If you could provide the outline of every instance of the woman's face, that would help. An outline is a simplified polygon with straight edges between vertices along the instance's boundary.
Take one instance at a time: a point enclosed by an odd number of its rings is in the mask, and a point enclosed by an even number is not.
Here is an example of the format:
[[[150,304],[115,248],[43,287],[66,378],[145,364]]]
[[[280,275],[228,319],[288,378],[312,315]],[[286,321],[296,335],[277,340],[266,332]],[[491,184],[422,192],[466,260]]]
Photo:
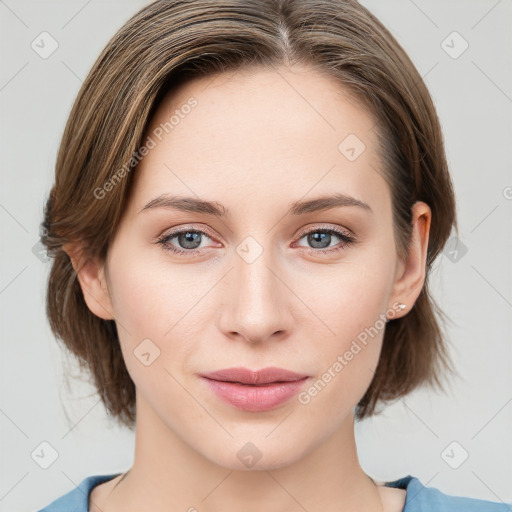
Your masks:
[[[403,267],[396,254],[390,193],[380,171],[373,120],[330,79],[301,67],[231,73],[188,82],[161,103],[145,136],[146,154],[138,165],[130,202],[108,253],[106,273],[112,315],[117,323],[123,355],[137,390],[138,415],[143,412],[208,459],[228,468],[245,469],[239,450],[260,450],[259,468],[290,464],[353,420],[352,411],[369,386],[379,359],[385,318],[396,316],[396,301],[408,302],[395,293],[394,284]],[[255,370],[275,366],[310,376],[291,398],[265,411],[243,410],[219,398],[200,374],[240,366]],[[336,195],[350,198],[345,203],[319,210],[314,199]],[[192,210],[193,201],[209,201],[227,213],[215,216],[212,209]],[[179,209],[153,202],[157,198],[191,199]]]

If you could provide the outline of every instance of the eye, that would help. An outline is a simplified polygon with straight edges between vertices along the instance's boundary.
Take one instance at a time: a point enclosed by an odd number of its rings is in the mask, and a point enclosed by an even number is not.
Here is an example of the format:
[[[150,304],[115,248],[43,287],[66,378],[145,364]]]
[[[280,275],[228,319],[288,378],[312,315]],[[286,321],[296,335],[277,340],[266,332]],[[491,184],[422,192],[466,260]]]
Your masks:
[[[157,240],[157,243],[162,245],[164,249],[176,254],[183,255],[195,255],[203,251],[200,248],[203,237],[211,238],[206,231],[193,229],[182,229],[166,234]],[[176,247],[170,243],[173,239],[177,239],[178,244],[182,246],[183,248]]]
[[[356,239],[351,235],[337,228],[315,228],[302,233],[300,236],[300,240],[307,237],[307,242],[312,245],[313,249],[306,247],[308,252],[319,253],[323,254],[337,252],[356,242]],[[333,235],[342,241],[341,246],[340,245],[329,248],[330,243],[333,239]]]
[[[337,252],[356,242],[356,239],[351,235],[337,228],[314,228],[301,234],[299,240],[306,238],[308,243],[312,244],[312,248],[304,248],[310,252],[323,254]],[[204,248],[201,245],[204,238],[212,239],[208,232],[196,229],[181,229],[166,234],[158,239],[156,243],[162,245],[164,249],[175,254],[192,256],[201,253]],[[342,240],[341,246],[337,246],[329,248],[333,236]],[[180,247],[176,247],[172,242],[175,238]]]

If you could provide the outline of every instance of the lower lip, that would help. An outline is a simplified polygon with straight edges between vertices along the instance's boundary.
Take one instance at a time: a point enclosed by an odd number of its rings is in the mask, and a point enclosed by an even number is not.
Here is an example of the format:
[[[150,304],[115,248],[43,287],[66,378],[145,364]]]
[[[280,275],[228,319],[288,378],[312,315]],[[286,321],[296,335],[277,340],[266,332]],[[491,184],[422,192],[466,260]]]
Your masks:
[[[275,383],[262,386],[242,385],[244,384],[220,381],[204,378],[209,386],[219,397],[237,408],[245,411],[258,412],[270,410],[284,403],[299,392],[308,378],[306,378],[296,381]]]

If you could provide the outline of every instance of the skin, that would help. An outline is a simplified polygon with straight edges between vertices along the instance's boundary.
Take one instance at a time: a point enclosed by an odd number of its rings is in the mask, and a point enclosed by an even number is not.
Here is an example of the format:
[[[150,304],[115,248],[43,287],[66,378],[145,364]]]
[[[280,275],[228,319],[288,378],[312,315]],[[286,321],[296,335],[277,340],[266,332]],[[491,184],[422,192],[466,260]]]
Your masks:
[[[275,365],[309,375],[316,382],[365,328],[375,325],[381,314],[405,315],[410,310],[424,285],[426,254],[431,215],[428,205],[418,201],[413,208],[412,246],[405,261],[398,258],[393,235],[391,197],[388,185],[380,173],[373,119],[330,78],[298,66],[242,71],[199,79],[185,84],[164,99],[152,120],[148,135],[193,96],[199,104],[140,161],[127,208],[105,262],[81,259],[80,246],[68,246],[89,309],[101,318],[116,320],[124,359],[137,391],[137,416],[134,464],[121,482],[121,476],[93,488],[90,506],[92,511],[243,510],[247,512],[337,511],[402,511],[406,491],[377,486],[359,465],[354,434],[354,407],[367,390],[378,362],[384,328],[306,405],[293,398],[272,411],[243,412],[219,400],[197,374],[239,365],[254,369]],[[223,220],[207,214],[156,208],[139,213],[146,203],[163,192],[216,201],[228,207],[232,216]],[[374,213],[350,205],[300,216],[286,215],[290,202],[335,192],[343,192],[368,203]],[[201,239],[200,255],[173,255],[155,240],[177,228],[209,230]],[[318,248],[342,247],[343,243],[335,234],[321,246],[314,245],[301,230],[336,227],[353,232],[358,242],[323,256]],[[355,161],[349,161],[337,147],[351,132],[364,142],[366,149]],[[141,363],[133,351],[147,337],[160,349],[160,354],[148,367]],[[250,264],[237,254],[237,248],[248,235],[259,243],[263,252]],[[248,469],[236,455],[250,441],[263,454],[254,467]],[[175,238],[167,244],[187,251],[182,239]],[[397,301],[408,305],[403,312],[392,308]]]

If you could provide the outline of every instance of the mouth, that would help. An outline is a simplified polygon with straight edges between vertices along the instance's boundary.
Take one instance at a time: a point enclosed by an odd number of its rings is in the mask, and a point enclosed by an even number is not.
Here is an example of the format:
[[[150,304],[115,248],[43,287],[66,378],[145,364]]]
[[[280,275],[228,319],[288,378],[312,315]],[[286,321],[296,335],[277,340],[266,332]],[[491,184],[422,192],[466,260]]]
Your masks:
[[[278,368],[269,368],[255,372],[245,369],[235,368],[201,375],[202,379],[207,385],[208,389],[224,402],[241,410],[251,412],[261,412],[274,409],[287,402],[302,389],[310,377]]]
[[[203,377],[218,381],[229,382],[253,385],[263,385],[277,383],[283,383],[297,381],[309,377],[308,375],[277,367],[269,367],[258,370],[251,370],[244,367],[234,367],[215,371],[209,373],[201,374]]]

